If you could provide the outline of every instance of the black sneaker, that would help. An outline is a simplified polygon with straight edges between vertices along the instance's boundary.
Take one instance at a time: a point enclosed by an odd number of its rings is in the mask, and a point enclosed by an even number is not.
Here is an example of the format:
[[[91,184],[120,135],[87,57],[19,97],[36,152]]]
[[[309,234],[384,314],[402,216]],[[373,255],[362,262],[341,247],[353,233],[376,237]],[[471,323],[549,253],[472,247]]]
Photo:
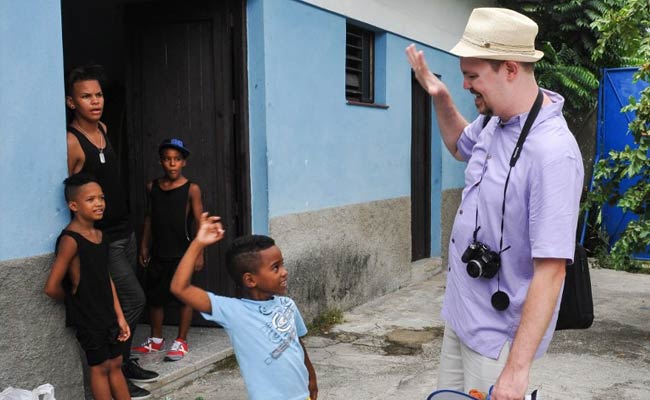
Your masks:
[[[150,392],[147,390],[143,388],[137,386],[127,379],[127,384],[129,392],[131,399],[147,399],[151,397]]]
[[[139,366],[137,359],[131,359],[121,367],[124,375],[126,379],[131,381],[144,383],[149,382],[155,381],[160,375],[154,371],[146,370]]]

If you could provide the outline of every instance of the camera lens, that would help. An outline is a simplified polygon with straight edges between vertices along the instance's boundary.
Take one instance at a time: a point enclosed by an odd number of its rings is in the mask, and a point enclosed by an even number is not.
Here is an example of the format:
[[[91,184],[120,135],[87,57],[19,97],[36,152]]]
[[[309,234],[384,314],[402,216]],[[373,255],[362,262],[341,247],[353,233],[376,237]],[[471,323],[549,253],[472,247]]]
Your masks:
[[[482,274],[482,268],[481,264],[478,260],[472,259],[474,260],[470,260],[467,264],[467,272],[471,278],[477,278],[481,276]]]
[[[461,261],[465,263],[469,262],[469,261],[475,257],[476,249],[476,243],[471,243],[464,252],[461,257]]]

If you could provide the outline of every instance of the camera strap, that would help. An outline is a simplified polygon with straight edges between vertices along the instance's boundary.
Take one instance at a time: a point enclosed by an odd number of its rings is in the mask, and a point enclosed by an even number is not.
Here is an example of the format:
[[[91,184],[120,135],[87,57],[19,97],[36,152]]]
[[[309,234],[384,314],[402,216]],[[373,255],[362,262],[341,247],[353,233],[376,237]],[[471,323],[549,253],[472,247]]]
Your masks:
[[[504,187],[504,192],[502,206],[502,210],[501,227],[499,249],[499,254],[507,250],[510,246],[503,248],[503,236],[505,215],[506,199],[506,194],[510,176],[512,169],[515,165],[520,157],[523,146],[532,125],[540,111],[543,101],[543,92],[538,88],[538,94],[534,103],[528,115],[510,159],[509,166],[510,166]]]
[[[504,186],[503,198],[501,210],[502,211],[500,231],[499,250],[498,252],[499,256],[511,246],[503,247],[503,237],[505,216],[506,198],[507,190],[512,169],[516,164],[521,154],[523,145],[534,122],[541,109],[543,101],[543,92],[538,88],[538,94],[528,115],[510,159],[508,172]],[[502,311],[508,308],[510,301],[508,294],[500,290],[500,267],[497,273],[497,291],[492,295],[491,303],[495,309]],[[475,220],[475,229],[473,233],[474,242],[477,242],[477,235],[480,228],[478,225],[478,200],[477,202]],[[484,119],[483,129],[489,121],[489,116]],[[482,175],[479,184],[482,182],[483,177]]]
[[[531,127],[539,112],[543,101],[543,93],[540,89],[531,109],[528,115],[510,159],[509,166],[510,166],[504,187],[504,195],[502,205],[502,217],[501,230],[500,249],[499,254],[507,249],[502,248],[504,222],[506,193],[511,171],[520,157],[523,146]],[[478,204],[477,204],[475,216],[475,229],[473,233],[473,237],[474,241],[477,241],[477,235],[480,228],[478,225]],[[482,130],[486,127],[493,115],[486,115],[482,123]],[[482,175],[479,184],[482,182]]]

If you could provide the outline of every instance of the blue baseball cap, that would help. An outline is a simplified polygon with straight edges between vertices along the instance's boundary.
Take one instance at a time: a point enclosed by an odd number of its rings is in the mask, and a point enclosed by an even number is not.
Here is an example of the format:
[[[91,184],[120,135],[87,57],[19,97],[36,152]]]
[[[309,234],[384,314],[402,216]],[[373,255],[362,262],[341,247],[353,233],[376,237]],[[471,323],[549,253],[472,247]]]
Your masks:
[[[159,152],[166,148],[170,148],[178,150],[182,154],[185,159],[190,155],[190,151],[186,148],[184,142],[180,139],[176,138],[164,139],[159,146]]]

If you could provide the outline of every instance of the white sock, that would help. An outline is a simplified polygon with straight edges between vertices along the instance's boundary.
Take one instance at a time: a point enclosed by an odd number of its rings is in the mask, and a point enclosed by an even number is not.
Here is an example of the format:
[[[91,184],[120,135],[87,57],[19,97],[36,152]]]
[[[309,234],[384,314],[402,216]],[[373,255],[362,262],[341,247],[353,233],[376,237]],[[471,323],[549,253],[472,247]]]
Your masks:
[[[154,342],[152,343],[158,344],[162,343],[164,339],[162,338],[151,337],[150,339]]]

